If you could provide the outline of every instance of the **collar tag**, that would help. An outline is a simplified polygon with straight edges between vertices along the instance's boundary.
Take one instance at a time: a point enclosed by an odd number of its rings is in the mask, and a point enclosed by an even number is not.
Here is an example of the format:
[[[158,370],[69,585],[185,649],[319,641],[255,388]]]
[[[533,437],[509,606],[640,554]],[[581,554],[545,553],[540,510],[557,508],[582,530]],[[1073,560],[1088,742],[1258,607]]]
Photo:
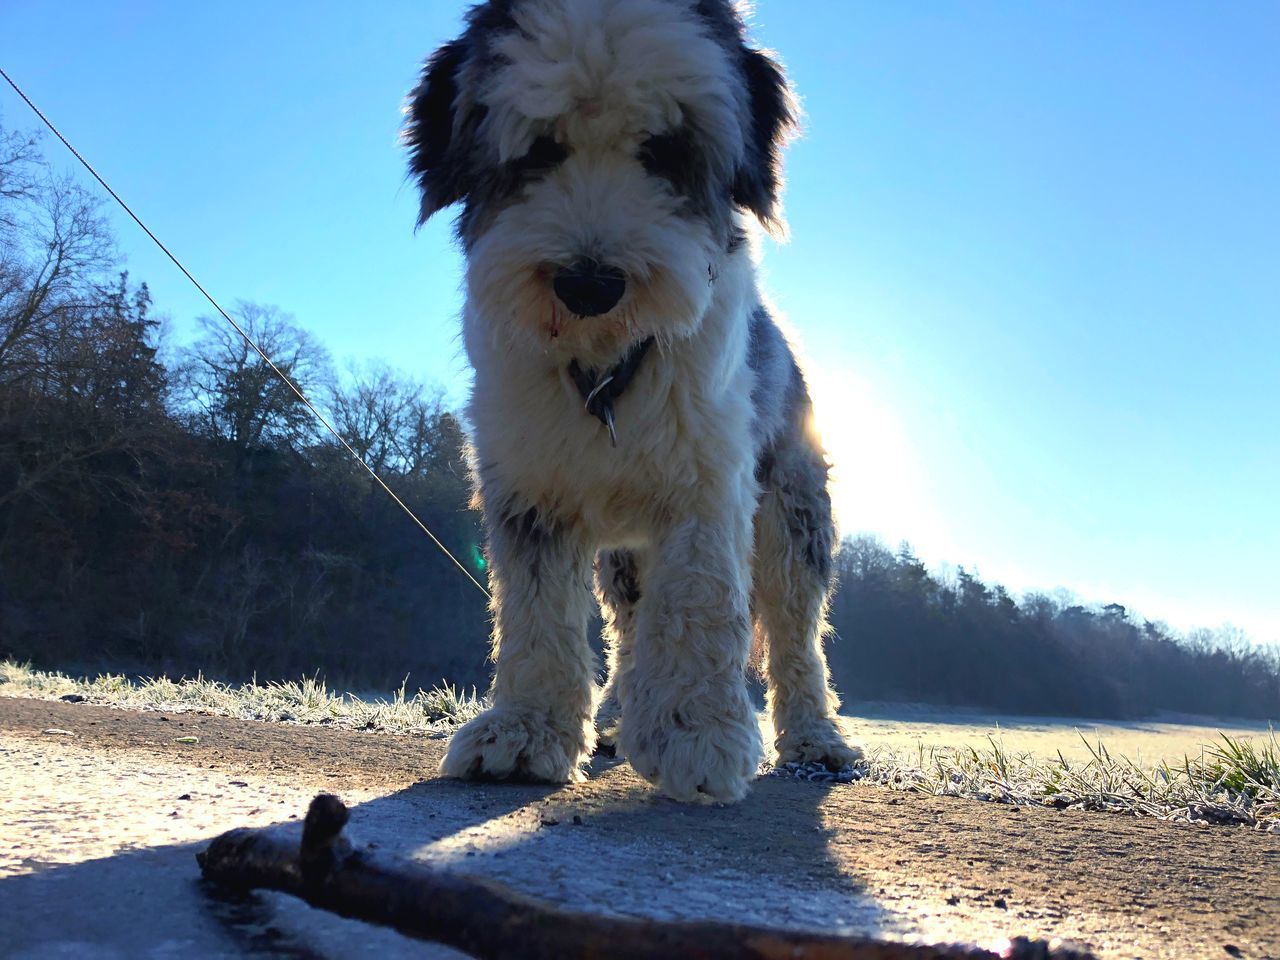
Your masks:
[[[568,371],[584,402],[584,411],[600,420],[607,429],[613,446],[617,448],[617,436],[614,404],[628,386],[653,343],[651,337],[632,346],[616,365],[602,372],[594,370],[584,371],[576,359],[571,360]]]

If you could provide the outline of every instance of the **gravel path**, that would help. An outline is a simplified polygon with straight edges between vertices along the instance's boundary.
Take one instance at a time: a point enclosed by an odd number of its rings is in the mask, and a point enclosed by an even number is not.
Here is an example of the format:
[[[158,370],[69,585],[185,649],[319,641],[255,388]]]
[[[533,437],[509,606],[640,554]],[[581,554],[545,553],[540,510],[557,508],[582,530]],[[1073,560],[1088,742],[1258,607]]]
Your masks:
[[[321,914],[274,894],[234,904],[213,899],[199,881],[192,854],[203,840],[229,827],[290,821],[318,789],[339,793],[355,810],[348,832],[355,843],[373,842],[384,855],[426,857],[578,908],[664,918],[722,918],[783,925],[838,927],[892,939],[975,942],[989,947],[1017,934],[1081,941],[1105,957],[1280,959],[1280,836],[1236,828],[1181,825],[1102,814],[1015,807],[896,793],[878,786],[762,778],[744,803],[728,808],[688,808],[660,798],[623,763],[599,762],[588,783],[565,788],[466,784],[430,779],[444,741],[201,716],[130,712],[91,705],[0,698],[0,954],[7,956],[349,956],[355,951],[391,957],[444,957],[456,954]]]

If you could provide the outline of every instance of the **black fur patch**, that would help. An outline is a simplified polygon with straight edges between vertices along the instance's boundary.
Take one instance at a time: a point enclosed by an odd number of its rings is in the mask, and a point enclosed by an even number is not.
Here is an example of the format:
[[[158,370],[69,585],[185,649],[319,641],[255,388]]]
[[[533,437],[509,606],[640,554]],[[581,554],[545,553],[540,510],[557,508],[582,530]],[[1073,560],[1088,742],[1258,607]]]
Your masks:
[[[798,400],[795,394],[796,379],[800,374],[783,335],[766,309],[761,305],[753,312],[748,329],[747,363],[754,375],[751,398],[754,413],[753,432],[760,448],[766,448],[783,429],[793,425],[792,408]],[[804,385],[801,377],[799,401],[804,399]]]
[[[512,509],[504,511],[499,518],[501,535],[506,537],[511,548],[517,551],[528,566],[535,583],[540,577],[543,557],[546,551],[553,547],[559,536],[558,527],[534,506],[521,511]]]
[[[409,116],[403,135],[410,152],[410,174],[416,177],[421,194],[419,225],[441,210],[468,197],[477,186],[477,175],[490,164],[481,154],[478,130],[488,111],[483,105],[472,106],[463,117],[457,115],[459,73],[466,67],[485,73],[497,58],[492,41],[499,35],[518,29],[512,12],[517,0],[492,0],[472,7],[466,15],[467,28],[463,36],[441,47],[426,63],[419,84],[410,94]]]
[[[488,37],[518,29],[512,12],[518,0],[489,0],[489,2],[478,4],[472,7],[466,15],[470,33]]]
[[[775,450],[770,446],[761,451],[757,457],[754,470],[754,477],[757,483],[763,487],[770,477],[774,469],[776,458]]]
[[[633,553],[628,550],[612,550],[605,557],[605,575],[602,579],[604,587],[615,607],[622,603],[633,605],[638,603],[641,597],[638,570]]]
[[[544,522],[537,508],[531,507],[521,512],[505,515],[502,519],[502,525],[515,542],[522,545],[537,544],[547,539],[550,534],[550,528]]]
[[[567,148],[549,136],[542,136],[535,139],[528,152],[524,156],[506,164],[510,176],[521,186],[551,171],[565,160],[569,154]]]
[[[419,220],[420,225],[436,212],[462,199],[469,191],[471,166],[467,161],[468,146],[455,131],[455,102],[458,95],[457,76],[468,56],[469,48],[465,40],[456,40],[440,48],[427,62],[419,85],[410,95],[409,118],[404,131],[404,139],[410,150],[410,172],[417,177],[422,199]]]
[[[695,138],[688,126],[682,126],[668,133],[649,136],[640,146],[637,157],[648,174],[667,180],[679,195],[689,196],[702,181],[703,160]]]
[[[732,4],[724,0],[697,0],[694,6],[694,11],[707,27],[709,35],[727,49],[732,50],[742,45],[745,38],[745,28],[741,18]]]
[[[761,51],[744,48],[742,66],[750,97],[750,131],[743,160],[736,174],[733,186],[733,200],[753,213],[767,226],[777,226],[779,219],[778,203],[782,180],[782,147],[796,124],[795,105],[781,68],[775,61]]]
[[[724,246],[732,252],[733,221],[730,177],[727,171],[714,171],[709,157],[701,146],[696,128],[689,122],[671,131],[646,137],[637,152],[637,159],[649,175],[666,181],[675,195],[683,201],[682,214],[706,222],[714,236],[723,238]]]
[[[468,244],[486,217],[491,217],[509,203],[519,200],[525,187],[549,173],[562,163],[568,156],[567,148],[547,135],[536,139],[524,156],[484,171],[476,171],[471,187],[464,199],[464,208],[458,219],[457,233]]]
[[[783,335],[763,305],[753,313],[749,329],[747,362],[755,377],[752,392],[757,443],[755,478],[762,491],[777,490],[785,502],[796,504],[784,517],[792,540],[805,561],[825,583],[832,576],[835,530],[827,484],[828,468],[824,452],[807,427],[812,408],[804,378]],[[797,453],[804,465],[799,469],[788,469],[787,464],[796,462]]]
[[[830,496],[826,486],[826,466],[819,451],[813,451],[814,459],[812,477],[821,477],[821,484],[814,484],[808,471],[792,474],[779,466],[776,449],[771,445],[758,456],[756,466],[756,479],[763,489],[772,489],[779,493],[784,503],[797,504],[785,512],[784,520],[793,543],[805,562],[823,582],[829,581],[833,572],[834,562],[835,530]],[[797,484],[809,489],[797,490]]]
[[[693,10],[706,27],[708,35],[728,51],[738,62],[749,94],[750,112],[749,134],[744,158],[735,176],[732,192],[734,202],[755,214],[766,227],[776,227],[779,222],[778,205],[781,183],[781,152],[787,138],[797,125],[795,104],[781,67],[765,53],[747,46],[745,24],[732,3],[727,0],[697,0]]]
[[[823,581],[829,580],[833,570],[834,530],[829,493],[824,487],[819,493],[819,507],[815,510],[797,509],[788,517],[789,527],[793,537],[803,544],[805,561]]]

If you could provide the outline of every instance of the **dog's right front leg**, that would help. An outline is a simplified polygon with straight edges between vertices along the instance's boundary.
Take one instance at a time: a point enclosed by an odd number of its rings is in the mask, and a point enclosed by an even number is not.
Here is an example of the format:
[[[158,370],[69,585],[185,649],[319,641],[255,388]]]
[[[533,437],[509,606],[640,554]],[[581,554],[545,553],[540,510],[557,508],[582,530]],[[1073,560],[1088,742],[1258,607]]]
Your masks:
[[[489,552],[496,669],[490,694],[491,708],[456,731],[440,767],[444,776],[569,782],[582,779],[582,768],[594,749],[595,729],[592,714],[594,686],[592,655],[585,635],[591,607],[585,549],[572,534],[531,509],[514,515],[488,516],[490,533]]]
[[[634,646],[626,682],[620,690],[622,716],[620,746],[635,770],[678,800],[740,801],[756,774],[762,752],[760,726],[747,689],[745,672],[751,641],[748,605],[747,562],[751,521],[749,511],[740,507],[743,497],[727,508],[675,522],[658,536],[648,577],[637,610]]]

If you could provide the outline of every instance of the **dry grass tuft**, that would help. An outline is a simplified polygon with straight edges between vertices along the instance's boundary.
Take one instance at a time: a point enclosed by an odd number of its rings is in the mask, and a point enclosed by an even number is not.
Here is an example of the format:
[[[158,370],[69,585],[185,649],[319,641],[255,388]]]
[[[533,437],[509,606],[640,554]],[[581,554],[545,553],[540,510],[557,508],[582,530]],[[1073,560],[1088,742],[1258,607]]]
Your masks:
[[[200,712],[243,719],[337,725],[342,727],[400,733],[446,732],[476,715],[483,706],[477,697],[447,686],[409,695],[404,684],[387,699],[364,700],[354,695],[331,692],[323,681],[311,678],[293,681],[230,685],[199,676],[172,680],[166,677],[130,679],[122,675],[106,674],[91,680],[30,669],[29,665],[3,661],[0,665],[0,695],[54,699],[79,696],[90,702],[139,709]]]
[[[1104,811],[1205,824],[1237,824],[1280,833],[1280,743],[1273,728],[1265,738],[1236,738],[1220,733],[1218,742],[1205,745],[1198,757],[1185,756],[1180,764],[1143,765],[1109,752],[1103,742],[1087,743],[1091,757],[1085,762],[1068,760],[1060,753],[1052,760],[1029,753],[1010,753],[993,737],[986,748],[919,748],[913,756],[889,750],[873,751],[864,767],[854,772],[861,779],[895,789],[1002,803]]]

